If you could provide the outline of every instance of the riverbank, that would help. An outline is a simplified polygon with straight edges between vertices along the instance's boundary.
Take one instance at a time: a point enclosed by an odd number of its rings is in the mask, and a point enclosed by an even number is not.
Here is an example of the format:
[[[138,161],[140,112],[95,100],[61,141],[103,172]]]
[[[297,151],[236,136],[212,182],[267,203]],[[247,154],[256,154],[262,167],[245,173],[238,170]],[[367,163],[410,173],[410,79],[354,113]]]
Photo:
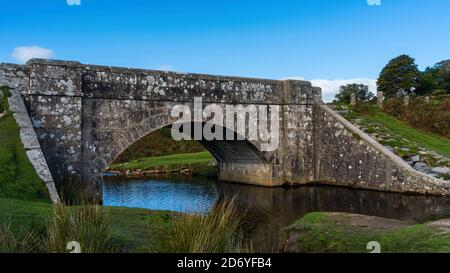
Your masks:
[[[213,157],[208,151],[196,153],[178,154],[164,156],[143,158],[123,163],[113,164],[106,171],[112,173],[119,175],[131,177],[140,177],[165,174],[177,174],[197,176],[210,177],[214,178],[218,176],[218,170],[214,163],[215,162]]]
[[[420,224],[415,223],[408,221],[402,221],[370,216],[344,213],[310,213],[299,220],[285,230],[283,251],[287,252],[302,253],[369,253],[372,249],[368,250],[368,242],[378,242],[383,253],[446,253],[450,252],[450,220],[446,219],[438,221]]]
[[[173,213],[162,211],[154,211],[143,209],[115,207],[103,207],[107,213],[110,224],[110,237],[115,252],[123,252],[142,253],[154,252],[159,248],[155,244],[156,240],[156,236],[163,233],[172,222]],[[18,237],[21,237],[28,232],[34,232],[35,237],[41,236],[42,227],[44,227],[52,213],[52,205],[44,202],[23,201],[21,200],[0,198],[0,221],[4,222],[6,220],[10,221],[13,233]],[[5,243],[0,240],[0,247]]]

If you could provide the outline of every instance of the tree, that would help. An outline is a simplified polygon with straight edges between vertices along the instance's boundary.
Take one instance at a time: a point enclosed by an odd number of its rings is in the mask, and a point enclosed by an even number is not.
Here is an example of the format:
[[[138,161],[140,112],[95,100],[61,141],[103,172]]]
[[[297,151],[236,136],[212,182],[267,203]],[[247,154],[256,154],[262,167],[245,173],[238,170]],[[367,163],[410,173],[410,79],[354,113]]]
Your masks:
[[[450,93],[450,60],[447,60],[437,63],[434,67],[437,71],[436,75],[436,79],[438,83],[440,89],[443,89],[447,91],[447,93]]]
[[[367,101],[371,99],[374,95],[374,94],[369,91],[369,86],[362,84],[349,84],[347,85],[341,86],[339,92],[335,96],[337,102],[349,104],[351,100],[351,93],[355,93],[358,101]]]
[[[446,60],[438,63],[431,67],[426,68],[426,70],[421,74],[418,87],[416,91],[417,95],[425,95],[433,92],[439,90],[443,90],[450,94],[450,60]]]
[[[438,83],[437,76],[438,70],[434,67],[427,67],[425,71],[421,73],[419,81],[418,86],[415,92],[418,95],[425,95],[431,93],[440,88]]]
[[[403,95],[411,93],[418,87],[420,78],[420,72],[417,67],[413,58],[407,55],[401,55],[396,58],[392,59],[383,69],[380,74],[377,84],[379,91],[383,92],[385,97],[394,97]]]

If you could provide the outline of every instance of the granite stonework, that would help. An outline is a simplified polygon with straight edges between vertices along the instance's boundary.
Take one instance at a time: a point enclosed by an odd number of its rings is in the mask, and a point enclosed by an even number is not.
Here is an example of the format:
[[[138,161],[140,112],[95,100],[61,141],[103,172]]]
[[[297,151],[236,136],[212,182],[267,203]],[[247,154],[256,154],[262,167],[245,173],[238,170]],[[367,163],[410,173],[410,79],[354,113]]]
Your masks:
[[[19,86],[36,135],[56,184],[70,183],[82,186],[84,193],[101,201],[103,171],[117,156],[139,139],[158,129],[172,125],[176,120],[169,115],[176,104],[188,105],[193,113],[194,97],[202,99],[203,104],[215,104],[222,107],[233,105],[277,106],[281,110],[279,115],[280,143],[276,150],[267,152],[262,149],[264,143],[260,141],[239,140],[231,141],[200,141],[217,159],[221,180],[265,186],[296,185],[320,182],[353,187],[392,191],[437,194],[449,194],[448,185],[434,178],[418,175],[400,164],[379,145],[375,147],[357,132],[347,126],[342,118],[323,106],[320,88],[312,87],[310,82],[289,80],[283,81],[205,75],[86,65],[76,62],[33,59],[23,66],[0,64],[0,85]],[[25,132],[23,138],[27,137],[32,132]],[[246,119],[246,127],[253,126]],[[17,116],[18,122],[26,117]],[[234,128],[222,128],[235,132]]]
[[[9,109],[12,113],[18,126],[21,142],[26,152],[26,154],[39,178],[44,182],[49,194],[50,199],[54,203],[58,203],[61,201],[52,176],[42,151],[33,126],[19,90],[15,88],[10,88],[9,90],[11,94],[8,98]]]

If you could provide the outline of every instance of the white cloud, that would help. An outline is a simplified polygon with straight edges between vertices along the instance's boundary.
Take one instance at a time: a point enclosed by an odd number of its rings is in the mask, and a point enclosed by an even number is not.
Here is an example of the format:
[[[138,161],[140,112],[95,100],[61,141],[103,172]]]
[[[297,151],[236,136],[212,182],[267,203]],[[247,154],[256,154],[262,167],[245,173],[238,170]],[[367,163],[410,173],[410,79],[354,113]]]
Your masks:
[[[170,65],[161,65],[157,67],[157,70],[166,71],[173,71],[173,67]]]
[[[363,84],[368,85],[371,92],[375,94],[377,93],[376,79],[362,78],[356,78],[352,79],[334,79],[336,80],[319,79],[307,80],[311,81],[312,85],[318,87],[322,88],[323,101],[328,102],[333,101],[335,94],[337,94],[339,90],[340,86],[354,83],[359,84]],[[306,80],[302,77],[295,76],[293,77],[288,77],[285,79],[302,80]]]
[[[54,52],[52,50],[36,46],[25,46],[23,47],[18,47],[14,49],[11,55],[13,58],[20,62],[24,63],[33,58],[42,58],[46,59],[51,58],[54,56]]]
[[[66,0],[66,1],[69,6],[73,6],[75,5],[80,6],[81,4],[81,0]]]

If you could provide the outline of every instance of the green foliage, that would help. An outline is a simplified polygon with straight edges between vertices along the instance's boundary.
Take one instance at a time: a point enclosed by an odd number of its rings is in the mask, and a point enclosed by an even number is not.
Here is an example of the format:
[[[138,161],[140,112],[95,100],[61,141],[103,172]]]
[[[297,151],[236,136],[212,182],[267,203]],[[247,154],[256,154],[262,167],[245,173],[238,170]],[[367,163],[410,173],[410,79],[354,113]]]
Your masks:
[[[173,223],[168,231],[164,236],[160,236],[158,252],[179,253],[225,253],[238,252],[244,250],[243,242],[239,227],[242,221],[242,214],[240,214],[234,200],[226,198],[217,203],[210,213],[203,215],[198,215],[184,214],[176,216]]]
[[[439,88],[445,90],[449,95],[450,93],[450,60],[446,60],[440,62],[435,65],[435,68],[437,71],[436,79],[439,85]]]
[[[195,153],[205,151],[202,145],[195,141],[175,141],[171,136],[171,128],[164,128],[150,134],[133,144],[116,159],[114,163],[121,163],[131,161],[137,159],[151,157],[156,157],[174,154],[178,154]]]
[[[391,99],[386,101],[383,108],[386,113],[408,123],[410,125],[421,130],[436,134],[450,139],[450,97],[446,97],[437,99],[431,99],[430,103],[425,103],[423,98],[412,97],[409,106],[405,106],[402,99]]]
[[[8,109],[8,102],[7,98],[11,95],[10,94],[8,87],[4,86],[0,87],[0,92],[3,94],[0,94],[1,99],[0,100],[0,114],[4,112]]]
[[[349,85],[341,86],[339,91],[336,95],[335,97],[338,103],[342,103],[349,104],[351,100],[351,94],[356,94],[356,96],[357,100],[362,102],[370,100],[374,95],[374,94],[369,91],[369,87],[367,85],[361,84],[347,84]]]
[[[418,87],[415,92],[418,95],[425,95],[433,92],[434,91],[439,89],[439,84],[436,78],[436,69],[432,68],[428,68],[422,73],[421,74]]]
[[[7,111],[5,115],[0,120],[0,197],[19,198],[17,199],[34,200],[39,199],[41,200],[48,199],[48,194],[44,184],[36,174],[32,166],[27,157],[19,136],[19,129],[11,112]],[[7,91],[2,101],[3,102],[9,94]],[[8,89],[2,88],[3,93]]]
[[[414,59],[407,55],[400,55],[400,56],[390,61],[383,69],[381,73],[377,83],[378,87],[378,91],[383,92],[386,98],[394,97],[410,93],[419,86],[420,72],[418,69]]]

